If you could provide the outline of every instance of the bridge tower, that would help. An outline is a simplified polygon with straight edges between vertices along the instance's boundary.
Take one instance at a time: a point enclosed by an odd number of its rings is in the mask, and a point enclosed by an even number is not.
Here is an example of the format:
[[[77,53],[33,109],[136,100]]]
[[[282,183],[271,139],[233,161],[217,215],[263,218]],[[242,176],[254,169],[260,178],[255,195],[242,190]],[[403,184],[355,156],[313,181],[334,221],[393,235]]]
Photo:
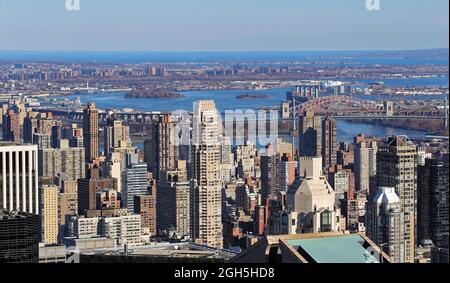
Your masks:
[[[385,113],[387,117],[391,117],[394,116],[394,103],[391,101],[385,101],[384,103],[384,107]]]
[[[445,110],[444,108],[445,112],[445,126],[446,128],[450,125],[448,125],[449,113],[449,109],[448,100],[449,99],[445,98]]]

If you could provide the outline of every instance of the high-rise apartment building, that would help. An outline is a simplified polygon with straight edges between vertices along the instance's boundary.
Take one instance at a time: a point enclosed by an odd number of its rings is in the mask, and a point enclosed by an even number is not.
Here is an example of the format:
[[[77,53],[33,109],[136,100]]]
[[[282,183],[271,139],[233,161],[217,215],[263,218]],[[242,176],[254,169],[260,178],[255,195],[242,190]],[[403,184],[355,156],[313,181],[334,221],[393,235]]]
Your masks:
[[[173,171],[163,172],[161,180],[158,184],[157,195],[157,221],[158,230],[163,234],[176,237],[177,238],[191,238],[191,211],[192,211],[190,182],[187,177],[186,161],[180,161],[177,170]]]
[[[135,205],[135,197],[141,195],[145,195],[148,193],[149,181],[147,171],[147,163],[135,163],[137,164],[132,164],[123,172],[122,181],[122,195],[124,207],[126,207],[130,213],[135,213],[134,203]]]
[[[193,214],[192,221],[193,235],[197,243],[217,248],[223,248],[222,206],[222,196],[221,167],[220,163],[221,157],[221,147],[219,139],[220,131],[219,115],[215,105],[214,101],[197,101],[194,106],[192,158],[193,174],[193,190],[191,195],[193,204]]]
[[[77,181],[78,185],[78,208],[79,214],[84,214],[88,210],[96,210],[96,194],[101,191],[105,189],[110,189],[117,190],[117,180],[113,178],[103,178],[99,167],[95,165],[88,169],[86,178],[80,179]]]
[[[27,113],[23,123],[23,139],[24,143],[28,143],[33,144],[35,143],[35,134],[41,134],[48,135],[52,136],[52,131],[53,127],[59,123],[53,119],[53,115],[50,113],[45,113],[31,112],[31,111]]]
[[[142,242],[141,236],[142,234],[141,216],[136,214],[128,214],[128,215],[113,217],[106,217],[102,218],[100,223],[101,231],[100,235],[106,237],[115,239],[118,246],[128,245],[131,246],[136,245],[140,245]]]
[[[360,192],[364,192],[369,193],[369,186],[370,182],[369,175],[369,150],[364,136],[361,135],[355,138],[354,151],[354,165],[355,183],[355,187],[356,191]]]
[[[377,156],[379,148],[378,147],[378,141],[374,140],[370,140],[367,144],[368,144],[368,160],[369,164],[368,168],[369,174],[369,194],[375,195],[377,190],[378,190],[377,183]]]
[[[426,159],[424,165],[418,167],[418,201],[417,220],[418,244],[425,240],[432,240],[435,246],[441,246],[445,244],[443,241],[445,234],[449,235],[449,156],[446,154],[438,158],[430,159]]]
[[[120,213],[107,216],[90,217],[90,218],[75,216],[71,217],[68,224],[71,228],[69,235],[72,237],[82,238],[105,237],[114,239],[116,246],[121,247],[125,245],[132,246],[142,244],[141,234],[141,216],[136,214],[127,214]]]
[[[59,147],[61,158],[61,172],[64,176],[66,180],[77,181],[75,180],[81,179],[85,177],[85,148],[69,147],[69,140],[59,140]]]
[[[250,177],[255,178],[260,177],[260,168],[255,162],[258,157],[258,153],[255,144],[249,143],[244,144],[246,145],[239,145],[234,148],[234,158],[237,165],[237,176],[242,179],[245,179]]]
[[[8,143],[0,143],[0,207],[8,211],[21,211],[30,213],[39,214],[39,199],[38,176],[38,153],[37,146],[33,145],[20,145]]]
[[[322,125],[320,116],[316,116],[314,112],[307,112],[299,117],[299,153],[301,157],[320,157],[322,153],[322,146],[321,129]]]
[[[38,154],[38,160],[39,176],[46,178],[52,178],[59,175],[61,172],[61,153],[59,149],[48,148],[46,149],[39,149]]]
[[[56,186],[42,186],[41,189],[41,215],[42,237],[42,242],[46,244],[54,244],[58,243],[59,222],[58,219],[58,198],[59,188]]]
[[[396,193],[400,199],[401,211],[404,215],[404,224],[405,258],[401,262],[414,262],[415,257],[416,233],[416,212],[417,190],[417,157],[416,146],[405,136],[396,136],[388,138],[387,144],[378,151],[377,160],[377,182],[379,187],[394,187]]]
[[[81,148],[82,146],[84,149],[84,143],[83,139],[84,135],[83,132],[83,128],[81,128],[76,124],[71,124],[68,129],[66,129],[65,137],[69,138],[69,143],[70,147],[77,147]]]
[[[61,175],[64,175],[64,179],[76,181],[85,177],[85,148],[79,148],[69,147],[69,140],[59,140],[59,148],[39,149],[39,175],[42,177],[53,177]]]
[[[391,263],[403,263],[405,256],[404,223],[404,215],[401,211],[399,198],[395,192],[395,188],[380,188],[376,196],[369,205],[367,234],[378,246],[382,248],[385,253],[389,255],[391,259]]]
[[[16,107],[12,110],[8,110],[3,116],[2,121],[3,119],[2,126],[2,136],[4,141],[9,141],[19,143],[17,142],[22,142],[23,138],[23,126],[24,120],[26,113],[24,106]]]
[[[145,195],[139,195],[134,198],[134,213],[141,215],[141,223],[143,234],[152,236],[156,236],[157,232],[157,222],[156,199],[157,190],[156,192],[156,186],[150,186],[151,189],[149,193]]]
[[[51,134],[33,134],[33,144],[36,144],[40,150],[43,149],[50,149],[52,146],[52,139]]]
[[[110,152],[109,156],[105,165],[105,171],[107,172],[107,176],[113,178],[117,179],[117,190],[118,192],[122,192],[122,161],[122,154],[119,152]]]
[[[328,168],[337,164],[337,126],[335,118],[326,117],[322,122],[322,150],[323,168]]]
[[[266,146],[265,153],[261,155],[260,167],[261,173],[261,191],[262,203],[265,203],[267,199],[271,196],[276,197],[280,191],[280,158],[275,149],[274,145],[270,144]]]
[[[58,207],[59,231],[59,237],[60,239],[66,236],[67,230],[66,223],[67,225],[67,219],[69,216],[73,216],[78,214],[78,202],[77,181],[61,181],[61,190],[59,194]]]
[[[328,181],[331,186],[335,192],[336,196],[336,205],[340,205],[344,202],[346,194],[351,191],[354,192],[355,188],[354,180],[354,176],[353,172],[349,169],[345,169],[340,165],[336,165],[328,168]]]
[[[297,162],[293,160],[292,156],[286,154],[281,157],[280,164],[280,175],[279,179],[280,183],[280,191],[286,192],[293,183],[295,180],[296,174],[295,176]]]
[[[152,125],[150,137],[145,143],[144,156],[145,161],[148,165],[149,170],[152,172],[155,179],[160,179],[160,173],[164,170],[174,170],[176,167],[176,162],[178,158],[178,149],[176,145],[175,129],[175,124],[172,120],[172,115],[164,115],[160,117],[158,122]]]
[[[129,127],[124,125],[122,121],[116,120],[110,118],[107,120],[107,124],[104,129],[104,155],[107,156],[111,153],[113,148],[119,147],[121,143],[131,143]]]
[[[86,108],[83,112],[83,141],[85,148],[85,158],[86,162],[89,162],[100,156],[99,155],[99,112],[94,103],[89,103]]]

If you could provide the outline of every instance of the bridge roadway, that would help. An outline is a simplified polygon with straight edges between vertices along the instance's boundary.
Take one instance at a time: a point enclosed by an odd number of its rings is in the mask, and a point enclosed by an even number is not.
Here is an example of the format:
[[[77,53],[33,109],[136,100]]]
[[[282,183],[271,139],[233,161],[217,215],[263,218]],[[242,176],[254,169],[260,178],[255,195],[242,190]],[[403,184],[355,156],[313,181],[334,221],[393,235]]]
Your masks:
[[[367,119],[388,120],[400,120],[405,119],[405,120],[409,119],[426,120],[447,120],[447,118],[446,117],[436,116],[419,116],[413,115],[409,116],[405,115],[395,115],[391,116],[383,115],[330,115],[327,117],[329,117],[337,119],[354,120]]]
[[[424,120],[443,120],[448,122],[448,118],[445,116],[430,116],[408,115],[395,115],[389,116],[384,113],[370,113],[347,115],[346,114],[340,115],[335,115],[323,113],[323,115],[337,119],[354,120],[372,119],[383,120],[405,120],[409,119]],[[118,112],[116,114],[118,118],[126,121],[147,122],[158,121],[160,116],[172,113],[168,112]],[[67,119],[71,122],[82,122],[83,114],[82,112],[59,109],[38,109],[35,111],[44,112],[50,112],[57,117],[63,117]],[[109,113],[103,112],[99,112],[99,117],[101,122],[106,122]],[[291,118],[285,120],[291,120]]]

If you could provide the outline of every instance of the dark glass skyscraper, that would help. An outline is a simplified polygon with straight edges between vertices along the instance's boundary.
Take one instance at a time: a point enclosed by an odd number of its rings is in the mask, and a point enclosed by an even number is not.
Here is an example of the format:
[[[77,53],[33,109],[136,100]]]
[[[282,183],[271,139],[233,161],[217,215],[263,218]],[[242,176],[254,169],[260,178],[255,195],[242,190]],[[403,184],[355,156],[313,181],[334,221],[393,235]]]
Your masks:
[[[448,154],[436,159],[427,159],[424,166],[418,166],[418,219],[417,223],[418,227],[418,240],[419,244],[423,240],[432,240],[434,244],[438,246],[443,245],[443,235],[449,233],[449,190],[448,186],[449,180],[449,155]]]
[[[40,216],[23,212],[9,212],[0,210],[0,263],[39,263],[39,258]]]
[[[299,153],[301,157],[321,157],[322,153],[321,122],[321,117],[316,115],[312,112],[306,112],[305,114],[300,116],[299,127]]]

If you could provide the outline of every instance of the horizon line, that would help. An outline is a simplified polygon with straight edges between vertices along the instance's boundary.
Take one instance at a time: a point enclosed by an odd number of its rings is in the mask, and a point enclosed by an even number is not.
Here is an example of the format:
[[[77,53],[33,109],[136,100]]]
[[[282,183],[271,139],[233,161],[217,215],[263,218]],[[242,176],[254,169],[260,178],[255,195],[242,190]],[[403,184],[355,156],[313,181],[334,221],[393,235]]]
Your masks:
[[[439,50],[449,50],[450,47],[432,47],[428,48],[399,49],[316,49],[294,50],[296,49],[288,50],[165,50],[167,51],[159,50],[90,50],[86,49],[72,50],[22,50],[0,49],[0,53],[12,52],[16,52],[20,53],[23,52],[44,53],[49,53],[53,52],[58,53],[67,52],[71,52],[88,53],[86,52],[95,53],[252,53],[275,52],[283,53],[286,52],[362,52],[360,51],[369,52],[387,52],[416,51]]]

